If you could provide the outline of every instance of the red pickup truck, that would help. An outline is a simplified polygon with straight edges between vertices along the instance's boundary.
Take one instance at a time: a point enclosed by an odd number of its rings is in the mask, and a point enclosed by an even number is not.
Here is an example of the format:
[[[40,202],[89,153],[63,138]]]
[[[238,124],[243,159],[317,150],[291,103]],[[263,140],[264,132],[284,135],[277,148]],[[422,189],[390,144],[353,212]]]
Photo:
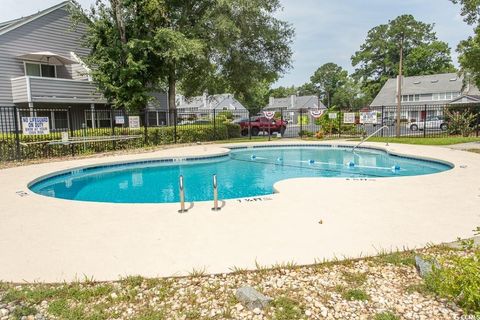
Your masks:
[[[287,123],[288,122],[277,119],[270,119],[270,120],[265,117],[260,116],[249,118],[239,120],[237,123],[240,125],[242,134],[243,136],[247,136],[250,127],[252,137],[253,136],[256,136],[261,132],[279,133],[283,135],[286,129]]]

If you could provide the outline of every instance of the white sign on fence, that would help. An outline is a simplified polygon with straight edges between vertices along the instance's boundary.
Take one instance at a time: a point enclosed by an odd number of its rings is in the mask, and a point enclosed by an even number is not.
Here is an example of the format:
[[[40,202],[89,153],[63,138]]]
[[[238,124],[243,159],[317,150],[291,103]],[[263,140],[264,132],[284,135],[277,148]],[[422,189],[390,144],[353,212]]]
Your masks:
[[[337,119],[337,113],[335,112],[330,112],[332,113],[328,113],[329,119]]]
[[[125,124],[125,120],[124,116],[115,116],[115,124],[121,124],[121,125]]]
[[[47,117],[23,117],[21,118],[22,122],[22,130],[24,135],[42,135],[49,134],[50,132],[49,122],[49,118]]]
[[[354,124],[355,122],[355,113],[344,113],[344,118],[343,120],[344,124]]]
[[[140,127],[140,117],[138,116],[129,116],[128,121],[129,119],[129,127],[132,129],[139,129]]]
[[[360,115],[360,123],[365,124],[376,124],[377,122],[377,112],[373,111],[374,112],[361,112]]]

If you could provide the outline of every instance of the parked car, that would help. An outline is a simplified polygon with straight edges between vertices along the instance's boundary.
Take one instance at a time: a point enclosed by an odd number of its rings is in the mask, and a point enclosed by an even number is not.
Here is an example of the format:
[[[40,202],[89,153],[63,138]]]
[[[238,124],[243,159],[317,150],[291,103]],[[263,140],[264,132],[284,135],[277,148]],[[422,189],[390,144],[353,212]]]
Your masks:
[[[288,122],[277,119],[272,119],[270,120],[265,117],[261,116],[257,116],[250,119],[242,119],[238,124],[240,125],[242,134],[243,136],[247,136],[250,128],[252,136],[257,136],[261,131],[275,133],[279,133],[283,135],[286,129],[287,123]]]
[[[442,116],[429,116],[431,117],[427,117],[424,121],[418,121],[413,122],[410,126],[410,130],[413,131],[433,129],[433,130],[438,129],[444,131],[448,130],[448,125],[447,123]]]
[[[178,123],[178,125],[203,125],[212,124],[212,121],[204,119],[199,119],[195,120],[185,120]]]
[[[383,120],[383,125],[390,126],[394,126],[396,123],[396,119],[392,117],[384,117]]]

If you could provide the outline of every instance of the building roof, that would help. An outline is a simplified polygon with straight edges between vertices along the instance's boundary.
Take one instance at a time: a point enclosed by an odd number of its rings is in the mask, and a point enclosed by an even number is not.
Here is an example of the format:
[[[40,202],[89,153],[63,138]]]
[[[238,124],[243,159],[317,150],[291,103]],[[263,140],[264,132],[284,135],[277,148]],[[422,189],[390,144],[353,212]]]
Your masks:
[[[72,4],[72,1],[68,0],[69,1],[64,1],[56,5],[40,11],[34,14],[20,18],[4,22],[0,22],[0,35],[4,34],[17,28],[21,26],[37,19],[58,9],[66,6]]]
[[[211,110],[219,108],[222,108],[226,106],[230,109],[239,110],[247,110],[238,100],[236,100],[232,94],[219,94],[217,95],[210,95],[198,96],[189,98],[185,98],[179,95],[177,98],[177,109],[192,110]]]
[[[285,98],[271,98],[269,104],[265,109],[322,109],[326,109],[325,105],[321,102],[317,96],[312,95],[310,96],[292,96]]]
[[[456,73],[447,73],[441,74],[407,77],[403,77],[402,90],[402,95],[425,94],[449,92],[464,92],[464,86],[463,77],[459,77]],[[370,106],[394,105],[396,104],[397,86],[397,79],[389,79],[382,88]],[[474,86],[468,86],[471,88],[467,88],[468,93],[473,90],[478,92],[478,89]],[[416,102],[421,104],[423,102]]]

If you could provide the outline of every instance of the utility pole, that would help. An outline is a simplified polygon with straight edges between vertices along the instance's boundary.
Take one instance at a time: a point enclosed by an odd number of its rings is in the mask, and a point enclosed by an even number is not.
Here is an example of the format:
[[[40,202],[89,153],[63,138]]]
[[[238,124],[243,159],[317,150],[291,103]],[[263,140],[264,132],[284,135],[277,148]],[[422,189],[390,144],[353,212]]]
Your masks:
[[[403,69],[403,51],[404,39],[404,35],[402,35],[400,45],[400,55],[399,70],[399,74],[397,80],[397,95],[396,124],[396,136],[400,138],[401,132],[401,119],[402,87],[402,83],[403,75],[402,77]]]

